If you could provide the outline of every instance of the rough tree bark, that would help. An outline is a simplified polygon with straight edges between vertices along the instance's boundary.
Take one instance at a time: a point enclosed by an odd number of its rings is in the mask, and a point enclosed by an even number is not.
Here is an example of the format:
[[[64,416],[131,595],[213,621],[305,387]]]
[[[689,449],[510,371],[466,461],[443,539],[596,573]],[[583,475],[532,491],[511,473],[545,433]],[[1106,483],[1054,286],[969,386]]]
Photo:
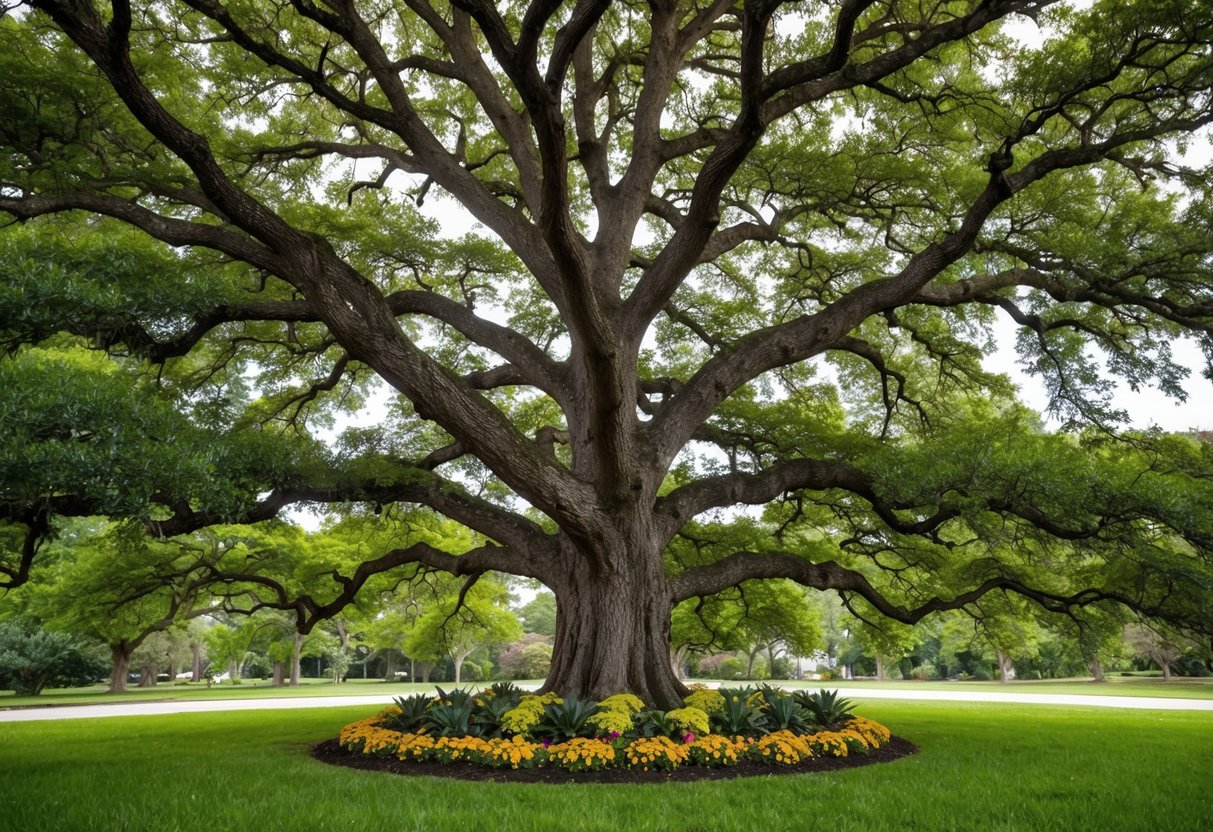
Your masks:
[[[127,691],[127,680],[130,673],[130,658],[137,646],[126,643],[110,644],[112,664],[111,677],[108,691],[112,693],[118,693]]]

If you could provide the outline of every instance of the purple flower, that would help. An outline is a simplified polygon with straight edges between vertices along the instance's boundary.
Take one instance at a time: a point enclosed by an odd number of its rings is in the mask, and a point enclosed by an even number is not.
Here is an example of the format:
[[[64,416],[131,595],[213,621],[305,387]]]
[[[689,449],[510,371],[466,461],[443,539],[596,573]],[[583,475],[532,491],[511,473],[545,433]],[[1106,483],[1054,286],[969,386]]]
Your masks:
[[[612,730],[609,735],[610,739],[613,740],[617,739],[621,736],[620,732]]]
[[[550,739],[546,738],[542,740],[541,745],[544,749],[549,749],[552,743]]]

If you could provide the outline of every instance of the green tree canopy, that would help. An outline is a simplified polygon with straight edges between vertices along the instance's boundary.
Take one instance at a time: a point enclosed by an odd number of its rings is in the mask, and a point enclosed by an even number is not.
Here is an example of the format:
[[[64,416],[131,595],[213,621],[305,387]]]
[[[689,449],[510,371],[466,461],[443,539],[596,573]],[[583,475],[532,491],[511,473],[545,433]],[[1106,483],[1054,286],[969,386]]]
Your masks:
[[[0,213],[15,221],[1,236],[0,504],[5,522],[0,585],[24,583],[58,515],[131,516],[162,535],[267,519],[298,503],[426,511],[467,529],[457,546],[408,536],[328,574],[328,593],[239,570],[215,581],[262,587],[256,603],[294,611],[305,630],[341,612],[375,576],[398,580],[435,570],[473,578],[491,570],[536,579],[555,592],[558,613],[548,688],[596,697],[627,689],[668,708],[685,692],[669,664],[671,609],[749,581],[787,578],[906,624],[1005,590],[1058,613],[1110,602],[1185,629],[1210,630],[1211,450],[1186,439],[1119,435],[1113,378],[1182,396],[1185,382],[1169,342],[1189,334],[1213,357],[1212,171],[1187,168],[1176,155],[1213,123],[1213,17],[1205,0],[1100,1],[1084,11],[1054,0],[836,0],[812,4],[768,0],[386,1],[379,3],[198,0],[31,0],[0,19]],[[1012,402],[1009,382],[983,367],[997,316],[1017,326],[1020,359],[1044,380],[1067,433],[1051,436]],[[322,436],[377,389],[389,399],[379,424]],[[458,208],[475,223],[466,233],[441,232],[431,208]],[[765,533],[731,528],[746,515]]]
[[[414,624],[404,644],[404,653],[418,660],[430,662],[449,657],[454,665],[454,683],[460,684],[463,662],[477,649],[500,645],[519,639],[523,633],[522,626],[515,615],[504,606],[506,595],[504,588],[485,578],[467,590],[443,595],[426,608]]]

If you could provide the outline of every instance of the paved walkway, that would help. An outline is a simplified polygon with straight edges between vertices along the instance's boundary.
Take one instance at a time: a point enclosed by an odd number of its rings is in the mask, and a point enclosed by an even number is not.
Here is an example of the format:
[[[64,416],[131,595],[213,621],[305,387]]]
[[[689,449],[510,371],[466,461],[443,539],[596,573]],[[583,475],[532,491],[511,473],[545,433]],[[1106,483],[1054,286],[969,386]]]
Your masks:
[[[27,721],[186,713],[355,706],[375,707],[391,704],[393,696],[380,695],[214,700],[193,700],[137,702],[74,706],[61,706],[0,710],[0,722],[23,722]],[[856,689],[848,688],[841,693],[849,699],[888,699],[969,702],[996,702],[1041,705],[1059,705],[1158,710],[1180,710],[1213,712],[1213,700],[1118,696],[1041,694],[988,691],[913,691],[873,688]]]

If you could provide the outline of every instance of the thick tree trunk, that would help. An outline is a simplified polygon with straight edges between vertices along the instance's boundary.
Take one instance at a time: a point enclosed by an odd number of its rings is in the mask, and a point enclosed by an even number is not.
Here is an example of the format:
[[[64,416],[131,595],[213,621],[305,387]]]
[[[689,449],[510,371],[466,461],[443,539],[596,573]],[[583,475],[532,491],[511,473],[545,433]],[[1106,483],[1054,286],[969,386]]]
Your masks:
[[[284,684],[285,670],[285,662],[281,661],[274,661],[272,664],[272,669],[271,686],[281,686]]]
[[[157,683],[157,672],[154,665],[149,664],[140,667],[140,680],[138,686],[141,688],[155,687]]]
[[[127,678],[129,674],[130,657],[134,650],[135,646],[124,644],[111,645],[112,668],[109,692],[123,692],[127,690]]]
[[[883,657],[878,652],[875,656],[876,672],[876,679],[879,681],[886,681],[886,671]]]
[[[593,568],[589,559],[578,559],[572,564],[566,580],[552,587],[557,599],[557,616],[552,665],[542,690],[599,700],[616,693],[631,692],[650,704],[663,709],[679,708],[688,690],[678,679],[670,662],[670,619],[672,604],[660,557],[654,557],[647,568],[614,569]]]
[[[385,668],[383,677],[385,681],[395,681],[397,670],[398,662],[396,653],[394,649],[388,649],[385,653]]]
[[[1094,682],[1105,682],[1106,680],[1102,664],[1099,659],[1091,659],[1088,663]]]

